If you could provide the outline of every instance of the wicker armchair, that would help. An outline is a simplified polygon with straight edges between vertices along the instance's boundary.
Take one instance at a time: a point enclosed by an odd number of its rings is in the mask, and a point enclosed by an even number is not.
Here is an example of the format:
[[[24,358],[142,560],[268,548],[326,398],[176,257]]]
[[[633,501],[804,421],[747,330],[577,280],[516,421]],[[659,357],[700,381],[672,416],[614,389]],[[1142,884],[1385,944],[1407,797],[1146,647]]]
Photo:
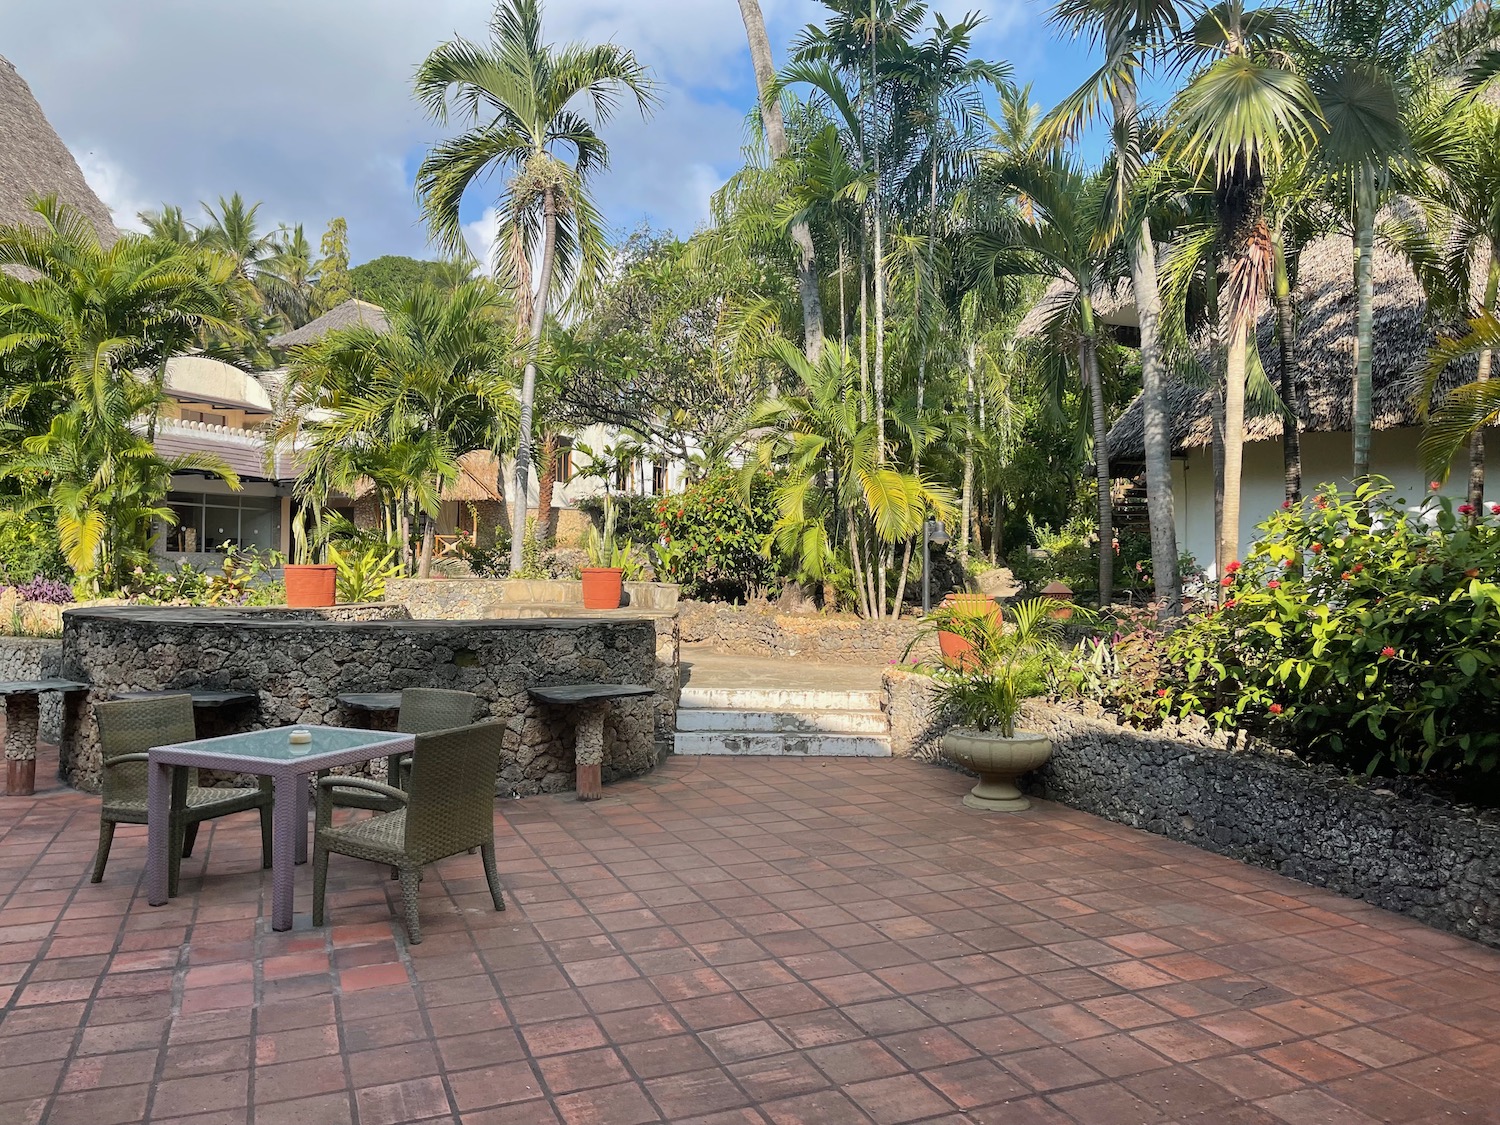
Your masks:
[[[101,702],[94,705],[102,756],[102,800],[100,836],[91,879],[95,884],[102,880],[117,823],[147,824],[148,748],[191,741],[197,738],[191,696],[183,694],[149,699]],[[272,851],[272,781],[262,778],[258,788],[211,788],[198,786],[197,770],[174,770],[169,852],[169,895],[178,894],[181,858],[190,856],[201,821],[255,808],[260,813],[263,867],[270,868]]]
[[[401,691],[401,702],[396,727],[396,732],[417,734],[466,726],[473,722],[479,698],[472,693],[454,690],[429,688],[406,688]],[[388,812],[401,808],[400,803],[382,794],[341,788],[334,793],[333,801],[336,806],[359,808]],[[411,756],[392,755],[387,758],[387,780],[390,785],[406,789]]]
[[[409,792],[362,777],[324,776],[318,780],[314,850],[313,925],[323,925],[329,853],[337,853],[389,866],[398,873],[403,893],[409,944],[420,944],[419,891],[422,867],[478,846],[495,909],[506,909],[496,868],[494,836],[494,795],[504,723],[490,722],[416,735]],[[400,804],[399,810],[332,826],[333,792],[347,788],[378,794]]]

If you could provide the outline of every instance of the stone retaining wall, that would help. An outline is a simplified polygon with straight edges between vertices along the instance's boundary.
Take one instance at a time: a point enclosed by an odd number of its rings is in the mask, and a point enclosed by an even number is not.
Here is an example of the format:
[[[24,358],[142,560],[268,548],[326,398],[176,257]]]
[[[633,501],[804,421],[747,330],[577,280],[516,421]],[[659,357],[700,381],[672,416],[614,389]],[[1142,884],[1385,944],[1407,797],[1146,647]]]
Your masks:
[[[58,677],[62,662],[62,640],[51,637],[40,638],[0,635],[0,681],[23,681]],[[40,698],[40,737],[43,742],[57,744],[60,739],[62,712],[62,697],[55,693],[48,693]],[[3,706],[0,706],[0,732],[4,728]]]
[[[906,649],[921,632],[916,621],[870,621],[851,615],[778,613],[774,610],[712,602],[682,601],[678,609],[683,644],[701,644],[726,654],[768,657],[790,657],[880,665],[902,660]],[[925,638],[911,653],[920,660],[937,658],[936,643]]]
[[[651,620],[619,614],[607,620],[567,618],[451,622],[410,620],[399,607],[337,607],[334,611],[104,608],[71,610],[64,615],[63,674],[91,684],[88,701],[106,699],[122,691],[201,686],[254,692],[259,703],[248,708],[240,729],[257,729],[302,723],[348,723],[335,698],[341,692],[396,690],[406,686],[436,686],[472,691],[484,702],[480,713],[507,721],[497,793],[505,795],[561,791],[574,786],[571,715],[531,700],[526,689],[536,683],[650,683],[657,672],[655,626]],[[608,779],[647,772],[659,761],[652,699],[618,700],[606,729],[604,776]],[[62,751],[62,773],[68,783],[90,790],[98,788],[99,754],[91,706],[82,706],[75,737]]]
[[[1500,814],[1429,800],[1402,798],[1373,780],[1350,779],[1329,769],[1263,753],[1231,751],[1226,736],[1185,729],[1145,732],[1057,707],[1037,706],[1029,712],[1026,725],[1053,739],[1053,761],[1022,783],[1030,793],[1103,817],[1257,865],[1494,946],[1500,946]],[[935,752],[943,723],[932,715],[930,680],[894,671],[886,675],[882,701],[891,720],[893,752],[926,756]]]

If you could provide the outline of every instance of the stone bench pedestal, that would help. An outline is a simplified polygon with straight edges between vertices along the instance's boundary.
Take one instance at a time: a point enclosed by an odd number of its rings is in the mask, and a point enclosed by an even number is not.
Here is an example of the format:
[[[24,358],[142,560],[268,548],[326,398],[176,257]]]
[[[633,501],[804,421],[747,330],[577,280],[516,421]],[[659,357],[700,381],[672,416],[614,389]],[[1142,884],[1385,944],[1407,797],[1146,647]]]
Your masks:
[[[655,689],[649,685],[633,684],[574,684],[532,687],[529,691],[532,696],[542,702],[558,707],[574,708],[576,793],[578,799],[584,801],[599,800],[602,796],[602,775],[605,723],[612,700],[654,694]]]
[[[5,725],[6,793],[13,796],[31,796],[35,790],[36,756],[40,722],[39,695],[44,692],[57,691],[64,694],[63,726],[61,737],[64,744],[70,742],[77,727],[78,713],[87,691],[87,685],[71,680],[49,679],[0,683],[0,696],[4,697]]]

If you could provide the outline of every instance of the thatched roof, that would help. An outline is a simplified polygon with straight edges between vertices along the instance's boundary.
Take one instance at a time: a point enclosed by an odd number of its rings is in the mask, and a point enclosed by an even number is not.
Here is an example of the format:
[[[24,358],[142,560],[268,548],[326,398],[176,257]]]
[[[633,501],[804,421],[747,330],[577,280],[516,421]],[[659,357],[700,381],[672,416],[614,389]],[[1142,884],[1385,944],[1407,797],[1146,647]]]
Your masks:
[[[1303,427],[1306,432],[1345,432],[1350,430],[1357,309],[1350,238],[1330,235],[1309,245],[1303,252],[1297,289],[1299,328],[1297,345],[1299,377],[1304,380],[1309,411]],[[1374,299],[1373,428],[1381,430],[1418,424],[1413,396],[1419,387],[1411,372],[1435,338],[1425,319],[1425,299],[1406,261],[1377,245],[1373,266]],[[1174,452],[1212,445],[1211,391],[1172,380],[1166,389]],[[1139,462],[1144,456],[1143,417],[1139,398],[1131,404],[1109,432],[1109,455],[1112,462]],[[1247,407],[1245,426],[1247,442],[1281,439],[1281,414]],[[1258,335],[1260,357],[1273,382],[1279,379],[1278,346],[1271,309],[1262,311]],[[1445,387],[1463,380],[1456,372],[1448,377]]]
[[[80,210],[91,221],[101,241],[111,245],[119,236],[107,206],[96,196],[83,177],[76,160],[53,129],[24,79],[7,59],[0,57],[0,225],[11,225],[29,218],[33,197],[56,195],[60,201]]]
[[[360,325],[368,327],[377,332],[385,332],[388,327],[386,313],[380,306],[352,297],[321,316],[294,330],[271,338],[268,342],[272,347],[283,349],[315,343],[330,331]]]
[[[440,498],[444,501],[467,502],[504,501],[499,491],[499,473],[501,466],[495,455],[489,451],[477,450],[462,455],[459,460],[459,472],[456,479],[441,490]],[[366,478],[361,478],[355,485],[353,499],[359,499],[374,492],[374,483]]]

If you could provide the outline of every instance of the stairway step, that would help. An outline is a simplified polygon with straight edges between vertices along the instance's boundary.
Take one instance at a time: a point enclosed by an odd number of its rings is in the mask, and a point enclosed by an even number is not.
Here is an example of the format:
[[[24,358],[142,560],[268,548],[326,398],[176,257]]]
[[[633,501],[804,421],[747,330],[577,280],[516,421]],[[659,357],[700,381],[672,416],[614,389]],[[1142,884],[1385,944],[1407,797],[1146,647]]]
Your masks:
[[[791,756],[803,757],[829,756],[891,757],[889,737],[860,734],[773,732],[759,731],[679,731],[674,738],[674,752],[680,755]]]
[[[698,687],[688,684],[681,689],[679,709],[763,711],[880,711],[880,692],[876,690],[862,691],[855,690],[843,691],[790,688],[746,688]]]
[[[888,721],[881,712],[868,710],[755,710],[688,708],[677,711],[677,730],[685,731],[887,734]]]

